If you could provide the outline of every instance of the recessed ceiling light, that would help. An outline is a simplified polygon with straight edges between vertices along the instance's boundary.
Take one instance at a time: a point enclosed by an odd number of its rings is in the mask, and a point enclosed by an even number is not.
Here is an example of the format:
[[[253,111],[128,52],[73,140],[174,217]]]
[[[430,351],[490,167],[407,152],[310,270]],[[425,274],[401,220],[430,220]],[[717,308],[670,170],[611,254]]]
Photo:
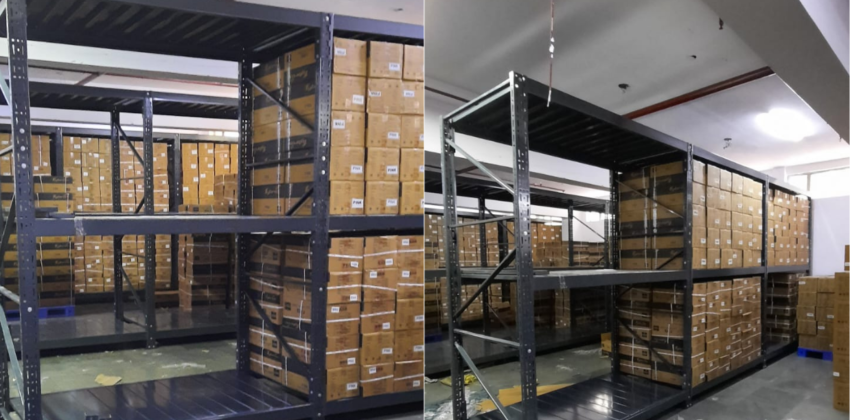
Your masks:
[[[396,12],[401,12],[405,9],[401,8],[394,8],[393,11]]]
[[[762,113],[756,116],[755,121],[759,128],[766,133],[778,139],[783,140],[797,142],[815,133],[815,127],[810,121],[798,112],[786,109],[773,109],[766,113]]]

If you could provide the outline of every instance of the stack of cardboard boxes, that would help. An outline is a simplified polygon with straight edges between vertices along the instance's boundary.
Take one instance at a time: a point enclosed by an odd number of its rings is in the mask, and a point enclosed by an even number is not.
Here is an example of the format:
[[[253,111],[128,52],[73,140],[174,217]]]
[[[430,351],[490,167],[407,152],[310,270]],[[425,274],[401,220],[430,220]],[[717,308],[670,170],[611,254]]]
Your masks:
[[[800,274],[784,273],[771,273],[768,277],[765,291],[767,304],[765,309],[766,317],[765,331],[766,335],[765,340],[771,344],[785,344],[797,341],[797,330],[798,326],[797,315],[798,294],[801,287],[817,288],[810,282],[804,280],[800,281]]]
[[[425,216],[424,236],[425,238],[425,269],[436,269],[445,267],[445,256],[443,230],[443,215],[427,214]]]
[[[294,113],[306,121],[315,121],[315,100],[316,78],[315,45],[307,46],[285,54],[277,59],[262,64],[255,69],[254,77],[258,84],[276,99],[271,99],[255,87],[254,92],[252,154],[249,158],[249,163],[266,165],[252,169],[252,179],[253,215],[286,214],[290,207],[302,197],[313,181],[313,167],[312,162],[314,135],[308,126],[301,123],[298,118],[278,106],[277,101],[284,103]],[[312,200],[308,198],[297,214],[310,214]],[[278,163],[285,160],[289,163]]]
[[[36,270],[37,290],[40,307],[55,307],[73,305],[73,266],[71,238],[67,237],[39,237],[36,242],[37,266]],[[18,284],[17,234],[10,234],[8,250],[3,254],[5,287],[15,293],[19,293]],[[7,299],[5,303],[5,310],[19,309],[17,304]]]
[[[768,266],[809,265],[810,242],[809,237],[809,207],[808,198],[804,196],[794,196],[779,190],[771,189],[768,198]]]
[[[220,200],[224,200],[231,205],[236,192],[231,194],[231,189],[235,191],[235,176],[238,167],[237,152],[237,145],[219,143],[200,142],[196,143],[182,143],[181,148],[181,157],[183,177],[183,205],[207,205],[222,204]]]
[[[189,310],[195,306],[202,306],[225,303],[228,283],[233,284],[231,259],[233,251],[232,236],[227,234],[179,234],[177,265],[178,275],[179,305],[180,309]],[[165,248],[161,254],[160,248],[170,244],[170,236],[156,235],[157,253],[157,285],[162,280],[169,280],[169,277],[161,277],[160,264],[170,263],[170,248]],[[208,205],[184,205],[179,209],[184,213],[226,213],[228,208],[224,206]],[[144,247],[142,241],[139,247]],[[164,255],[168,256],[167,261]]]
[[[327,400],[361,396],[369,396],[422,388],[424,372],[424,308],[423,237],[418,236],[391,237],[332,238],[328,260],[329,272],[327,321]],[[273,325],[267,325],[254,307],[250,307],[251,324],[250,335],[253,370],[302,393],[308,393],[307,373],[289,368],[296,365],[286,362],[290,355],[278,345],[272,329],[280,328],[298,358],[310,364],[310,343],[306,338],[310,328],[311,304],[310,274],[312,257],[308,237],[286,236],[267,241],[252,257],[249,267],[252,294],[264,309]]]
[[[621,269],[676,269],[682,267],[682,244],[683,215],[686,210],[692,212],[693,242],[693,269],[710,269],[761,266],[763,196],[761,184],[749,178],[694,160],[693,179],[693,208],[684,209],[685,176],[682,162],[651,166],[622,174],[620,192],[620,230],[622,235],[634,237],[623,240],[621,246]]]
[[[828,352],[832,350],[833,323],[835,316],[834,308],[835,300],[835,285],[836,281],[834,276],[809,276],[800,278],[798,284],[797,329],[799,336],[799,348]]]
[[[691,385],[696,386],[704,382],[713,380],[756,359],[761,352],[760,297],[760,284],[757,278],[746,278],[693,284],[691,315]],[[621,288],[621,296],[618,302],[618,317],[626,323],[619,328],[620,371],[673,385],[681,385],[684,342],[683,321],[684,290],[679,286],[665,286],[639,287],[628,289]],[[652,344],[653,352],[647,345]]]
[[[845,271],[835,273],[835,287],[833,331],[833,396],[834,408],[843,411],[850,411],[850,277],[848,277],[848,267],[850,267],[850,246],[845,246]]]
[[[50,137],[45,135],[32,135],[31,140],[31,154],[33,175],[51,175],[52,171],[50,163]],[[0,156],[0,176],[13,176],[12,170],[13,156],[13,152]],[[0,148],[4,149],[11,145],[10,133],[0,133]]]

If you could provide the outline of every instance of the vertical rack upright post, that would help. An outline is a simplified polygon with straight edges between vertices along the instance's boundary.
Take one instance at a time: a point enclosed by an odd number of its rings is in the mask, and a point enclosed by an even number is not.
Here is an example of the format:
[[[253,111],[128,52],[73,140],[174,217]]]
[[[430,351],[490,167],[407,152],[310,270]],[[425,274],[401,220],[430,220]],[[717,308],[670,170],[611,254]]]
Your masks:
[[[573,230],[574,222],[574,210],[573,201],[569,199],[568,204],[568,218],[567,216],[568,224],[567,228],[568,234],[568,267],[574,267],[574,228]]]
[[[327,300],[329,235],[329,170],[331,99],[331,83],[334,19],[333,14],[319,14],[321,21],[318,30],[316,50],[316,96],[315,107],[316,123],[313,130],[315,137],[313,148],[314,168],[312,215],[316,221],[311,233],[310,246],[312,251],[311,264],[311,348],[309,397],[314,419],[325,418],[326,382],[326,328]]]
[[[524,420],[536,420],[537,416],[536,346],[534,329],[534,306],[533,273],[530,215],[530,180],[527,105],[527,96],[525,88],[525,77],[512,71],[510,77],[511,119],[512,145],[513,153],[515,239],[517,280],[517,317],[516,322],[518,334],[521,383],[522,411]]]
[[[482,306],[483,310],[482,314],[483,332],[486,336],[490,334],[490,309],[489,305],[490,301],[489,296],[489,286],[482,291],[481,297],[483,304]],[[487,245],[486,232],[486,227],[484,223],[478,224],[479,232],[479,242],[480,262],[482,267],[487,267],[488,265]],[[483,194],[478,197],[478,216],[479,220],[484,220],[486,217],[486,199]]]
[[[34,233],[35,211],[31,147],[31,129],[28,66],[27,27],[27,0],[6,0],[9,77],[13,156],[14,160],[14,182],[17,243],[18,278],[20,302],[19,306],[21,331],[20,348],[24,381],[23,387],[24,420],[41,420],[41,386],[39,340],[39,322],[38,318],[39,306],[36,273],[36,237]]]
[[[157,347],[155,337],[157,328],[155,306],[156,249],[155,244],[156,236],[147,233],[144,237],[145,247],[145,277],[144,281],[145,287],[145,312],[146,334],[146,347],[150,349]],[[153,136],[152,129],[153,107],[153,100],[150,92],[146,92],[142,105],[143,131],[144,186],[144,214],[151,217],[154,213],[153,172]]]
[[[120,151],[120,135],[119,131],[120,117],[120,113],[117,109],[113,109],[110,114],[111,155],[112,177],[112,209],[113,213],[122,213],[121,202],[121,178]],[[116,320],[116,326],[123,327],[124,319],[124,311],[123,288],[124,280],[122,270],[123,261],[122,256],[123,250],[122,235],[116,235],[112,237],[113,239],[113,255],[114,313]]]
[[[238,115],[239,120],[237,204],[236,211],[239,216],[251,215],[251,178],[248,166],[249,158],[252,154],[252,142],[253,120],[252,107],[253,103],[253,88],[248,79],[252,76],[252,61],[247,52],[243,52],[239,68],[239,92]],[[249,300],[247,295],[249,287],[249,281],[247,273],[247,262],[250,245],[250,233],[237,233],[236,237],[237,307],[237,350],[236,368],[241,373],[250,373],[250,360],[248,343],[249,337]]]
[[[684,293],[684,303],[682,311],[683,333],[683,340],[682,387],[688,394],[688,404],[691,396],[692,370],[692,321],[693,277],[693,206],[693,144],[688,144],[684,162],[685,178],[685,196],[683,212],[683,269],[686,275]]]
[[[448,122],[441,118],[442,122],[441,161],[443,183],[445,259],[447,283],[449,288],[449,339],[451,346],[450,371],[451,369],[452,409],[455,419],[465,420],[467,416],[463,374],[463,362],[458,347],[463,345],[462,335],[455,333],[455,329],[461,327],[462,317],[454,317],[461,305],[461,294],[462,284],[460,274],[458,248],[456,230],[452,228],[457,222],[457,215],[456,200],[457,196],[454,160],[455,150],[450,144],[454,139],[454,130]]]
[[[182,154],[182,142],[179,134],[175,134],[169,149],[169,161],[170,165],[169,172],[169,184],[170,188],[169,199],[169,211],[173,213],[179,212],[179,208],[183,203],[182,199],[183,195]],[[173,267],[177,266],[179,253],[179,235],[175,234],[170,236],[170,254]],[[170,289],[174,290],[179,290],[179,275],[178,270],[171,269]],[[229,299],[226,300],[226,309],[229,309]]]

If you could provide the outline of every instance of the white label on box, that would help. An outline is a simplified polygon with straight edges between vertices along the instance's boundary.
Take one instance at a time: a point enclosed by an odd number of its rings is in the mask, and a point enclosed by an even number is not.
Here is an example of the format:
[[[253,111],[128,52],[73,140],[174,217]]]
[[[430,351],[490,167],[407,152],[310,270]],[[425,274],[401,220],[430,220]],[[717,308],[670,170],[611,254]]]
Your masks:
[[[387,134],[387,138],[391,140],[399,140],[400,136],[398,132],[388,132]]]
[[[415,322],[424,322],[425,318],[424,315],[416,315],[414,319]]]
[[[197,149],[193,149],[191,152],[192,155],[197,155]]]
[[[402,239],[402,246],[409,246],[410,244],[410,239]]]
[[[211,196],[215,195],[214,194],[214,192],[212,191],[208,191],[208,195]]]
[[[85,177],[89,176],[88,172],[87,171],[83,171],[83,176]]]
[[[404,90],[403,92],[403,96],[406,98],[411,98],[415,97],[415,92],[411,90]]]
[[[413,349],[414,349],[414,352],[424,352],[424,345],[415,345]]]
[[[827,315],[827,317],[826,315],[827,319],[834,319],[834,315]]]
[[[397,206],[397,199],[387,199],[386,202],[386,206],[389,207],[393,207]]]
[[[700,243],[702,244],[706,244],[706,238],[700,238]]]
[[[718,225],[720,225],[720,219],[715,219],[714,223]]]
[[[696,209],[693,210],[693,215],[697,216],[699,215],[699,211]]]
[[[807,317],[815,317],[814,313],[807,313],[807,315],[806,313]]]
[[[351,165],[351,174],[362,174],[363,172],[363,167],[360,165]]]
[[[733,261],[732,259],[728,259],[728,264],[729,266],[733,265]]]
[[[358,301],[358,294],[351,294],[350,297],[350,301],[354,302],[357,301]]]
[[[702,266],[706,266],[707,264],[707,260],[705,259],[701,259],[701,264]]]
[[[412,383],[414,387],[418,387],[421,386],[421,381],[419,380],[414,380]]]
[[[727,239],[727,245],[731,245],[731,239]]]
[[[192,169],[196,169],[197,168],[197,164],[190,164],[190,168]]]
[[[389,70],[392,71],[401,71],[401,65],[400,63],[396,63],[390,62],[388,65]]]
[[[420,165],[419,168],[419,172],[424,173],[425,171],[425,167],[424,165]]]
[[[840,373],[838,372],[833,372],[833,376],[836,377],[840,377]]]
[[[189,187],[188,186],[184,186],[183,189],[184,193],[185,192],[189,191]]]
[[[79,144],[74,144],[73,148],[76,149],[81,149],[81,145]]]
[[[358,105],[362,105],[365,103],[365,99],[363,95],[352,95],[352,103]],[[378,92],[378,96],[380,96],[380,92]]]
[[[386,168],[386,173],[389,175],[397,175],[398,173],[398,166],[396,165],[388,165]]]
[[[424,141],[425,139],[425,138],[424,134],[420,134],[419,137],[419,141]]]
[[[354,208],[363,208],[363,204],[364,200],[361,198],[353,198],[352,201],[351,207]]]
[[[393,259],[391,258],[387,258],[389,259],[385,259],[385,265],[388,266],[392,266],[393,264]]]
[[[403,279],[404,278],[409,278],[410,276],[410,271],[402,271],[401,275]]]
[[[372,97],[381,97],[382,95],[381,91],[374,91],[370,90],[369,92],[369,96]]]
[[[739,209],[742,208],[743,208],[743,204],[742,203],[738,203],[737,205]]]
[[[334,306],[331,307],[331,312],[334,313],[339,313],[340,311],[340,307]]]
[[[346,56],[347,54],[347,50],[344,48],[340,48],[336,47],[334,50],[336,56]]]
[[[377,368],[375,367],[370,367],[368,372],[370,373],[368,374],[375,374],[377,372]]]
[[[370,278],[377,278],[378,276],[378,272],[376,271],[370,271],[370,275],[369,273]]]
[[[356,364],[356,358],[351,357],[353,358],[347,358],[347,363],[348,365],[352,365]]]
[[[825,330],[825,326],[818,326],[817,329],[820,330]]]
[[[199,177],[193,177],[193,182],[197,182],[195,183],[199,182]]]
[[[749,243],[748,241],[748,246],[751,247],[753,247],[753,243],[751,240]]]
[[[359,266],[359,262],[357,261],[352,261],[350,264],[351,267],[354,268],[358,268]]]
[[[333,122],[333,129],[345,129],[346,124],[344,119],[334,119]]]
[[[739,245],[743,245],[743,240],[739,240]]]
[[[387,330],[391,329],[391,323],[389,322],[387,322],[382,324],[382,329]]]
[[[719,239],[715,239],[715,245],[719,245],[718,246],[720,245],[720,241]]]

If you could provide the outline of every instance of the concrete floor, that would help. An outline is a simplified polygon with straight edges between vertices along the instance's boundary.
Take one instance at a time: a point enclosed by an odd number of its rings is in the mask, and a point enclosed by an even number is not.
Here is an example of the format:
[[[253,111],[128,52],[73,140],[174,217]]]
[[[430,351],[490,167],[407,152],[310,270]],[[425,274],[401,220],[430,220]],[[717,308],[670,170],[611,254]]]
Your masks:
[[[678,408],[661,416],[659,420],[848,420],[848,414],[832,409],[832,362],[815,359],[800,358],[793,354],[769,365],[766,369],[754,371],[742,379],[724,386],[697,399],[689,409]],[[536,358],[539,385],[566,383],[575,383],[609,372],[610,364],[606,358],[599,357],[598,345],[544,355]],[[425,385],[425,420],[450,420],[450,387],[437,382]],[[518,361],[503,365],[483,368],[482,372],[488,385],[495,394],[499,389],[510,388],[517,385],[519,380]],[[482,400],[489,399],[477,381],[467,387],[467,399],[470,417],[474,414],[473,410]]]
[[[147,381],[156,379],[171,378],[235,369],[235,340],[231,339],[188,344],[163,346],[152,350],[136,349],[76,355],[43,357],[41,360],[42,391],[44,394],[102,386],[94,380],[100,374],[120,377],[123,384]],[[385,420],[411,420],[422,419],[421,409],[415,408],[412,412],[409,408],[405,413],[399,413],[395,410],[376,410],[367,418]],[[16,387],[12,386],[11,396],[17,397]]]

